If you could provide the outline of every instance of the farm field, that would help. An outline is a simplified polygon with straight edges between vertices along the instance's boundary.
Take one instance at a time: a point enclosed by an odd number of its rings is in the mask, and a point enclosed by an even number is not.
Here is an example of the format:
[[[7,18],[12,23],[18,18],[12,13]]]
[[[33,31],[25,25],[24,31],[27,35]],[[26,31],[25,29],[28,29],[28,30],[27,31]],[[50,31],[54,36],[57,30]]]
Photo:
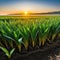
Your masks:
[[[24,17],[20,16],[0,16],[0,52],[2,55],[0,55],[1,59],[1,60],[5,60],[3,59],[7,60],[5,59],[14,60],[15,58],[15,56],[14,58],[15,54],[16,56],[17,54],[16,59],[17,57],[18,56],[19,57],[21,58],[22,56],[25,57],[23,56],[28,56],[38,52],[42,52],[46,53],[48,51],[52,52],[51,51],[51,50],[56,48],[59,47],[60,47],[60,16],[22,16]],[[48,60],[50,59],[45,59]],[[3,54],[4,56],[2,56]],[[4,59],[2,58],[4,57]],[[14,57],[13,59],[12,57],[13,57]]]

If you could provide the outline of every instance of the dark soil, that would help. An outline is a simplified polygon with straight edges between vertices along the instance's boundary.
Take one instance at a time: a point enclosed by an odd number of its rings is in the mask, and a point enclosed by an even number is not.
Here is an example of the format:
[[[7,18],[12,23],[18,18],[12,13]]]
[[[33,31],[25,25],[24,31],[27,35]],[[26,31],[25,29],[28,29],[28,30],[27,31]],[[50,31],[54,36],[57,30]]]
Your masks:
[[[26,51],[21,53],[14,52],[12,56],[11,59],[8,59],[7,56],[2,51],[0,51],[0,60],[49,60],[49,56],[55,56],[55,55],[58,55],[60,51],[60,40],[54,42],[49,44],[47,42],[46,45],[44,47],[33,50],[27,52]],[[26,52],[26,53],[25,52]]]

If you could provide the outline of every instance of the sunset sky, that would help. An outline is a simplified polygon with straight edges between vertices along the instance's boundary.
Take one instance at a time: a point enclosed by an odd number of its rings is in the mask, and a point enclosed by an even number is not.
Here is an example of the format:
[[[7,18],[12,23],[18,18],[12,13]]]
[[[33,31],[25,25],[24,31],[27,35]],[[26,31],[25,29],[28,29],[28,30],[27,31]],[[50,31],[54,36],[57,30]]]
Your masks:
[[[19,13],[27,11],[27,12],[38,13],[47,12],[56,11],[60,11],[60,0],[0,0],[0,15],[8,14]]]

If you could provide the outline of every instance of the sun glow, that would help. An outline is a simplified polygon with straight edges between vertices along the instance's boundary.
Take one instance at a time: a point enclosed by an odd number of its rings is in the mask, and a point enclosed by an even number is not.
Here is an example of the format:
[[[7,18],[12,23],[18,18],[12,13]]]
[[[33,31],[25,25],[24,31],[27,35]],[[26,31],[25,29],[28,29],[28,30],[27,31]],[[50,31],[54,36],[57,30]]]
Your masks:
[[[29,12],[25,11],[24,14],[27,15],[28,13]]]

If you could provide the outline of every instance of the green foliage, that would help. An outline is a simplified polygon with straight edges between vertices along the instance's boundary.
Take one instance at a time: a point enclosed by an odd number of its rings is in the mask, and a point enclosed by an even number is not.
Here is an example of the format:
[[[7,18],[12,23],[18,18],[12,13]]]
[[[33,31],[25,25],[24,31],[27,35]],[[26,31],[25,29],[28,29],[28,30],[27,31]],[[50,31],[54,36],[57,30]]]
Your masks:
[[[10,59],[12,55],[15,50],[15,48],[14,48],[9,52],[6,48],[2,47],[0,47],[0,48],[6,55],[9,59]]]
[[[25,20],[25,18],[21,18],[21,17],[15,19],[15,16],[12,20],[10,16],[10,18],[7,17],[8,20],[4,20],[6,19],[0,21],[0,38],[1,38],[0,42],[0,46],[2,46],[7,45],[4,47],[8,47],[8,46],[12,48],[17,48],[14,46],[18,46],[17,47],[20,53],[21,51],[22,44],[24,46],[27,51],[28,49],[28,47],[32,45],[33,48],[36,46],[38,41],[39,41],[38,45],[40,46],[44,46],[47,40],[50,42],[50,41],[54,41],[56,37],[56,36],[60,35],[60,16],[52,16],[54,17],[48,16],[42,16],[44,17],[40,16],[42,17],[33,17],[35,18],[31,17],[29,18],[28,16]],[[4,42],[6,43],[1,43]]]

